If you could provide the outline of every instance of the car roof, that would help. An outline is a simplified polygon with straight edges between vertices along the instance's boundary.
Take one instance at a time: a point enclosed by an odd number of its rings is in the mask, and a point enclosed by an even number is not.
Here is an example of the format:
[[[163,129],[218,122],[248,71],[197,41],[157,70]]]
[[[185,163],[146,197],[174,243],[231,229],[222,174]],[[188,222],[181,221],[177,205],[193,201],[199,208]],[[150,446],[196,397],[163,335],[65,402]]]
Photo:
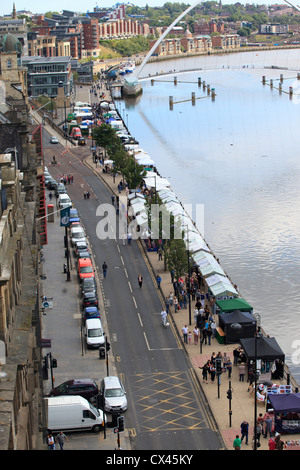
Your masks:
[[[92,265],[92,263],[90,258],[82,258],[81,260],[80,258],[78,262],[80,267],[83,266]]]
[[[97,307],[86,307],[85,310],[87,312],[96,312],[98,311]]]
[[[103,379],[106,388],[119,388],[121,383],[119,378],[116,376],[108,376]]]

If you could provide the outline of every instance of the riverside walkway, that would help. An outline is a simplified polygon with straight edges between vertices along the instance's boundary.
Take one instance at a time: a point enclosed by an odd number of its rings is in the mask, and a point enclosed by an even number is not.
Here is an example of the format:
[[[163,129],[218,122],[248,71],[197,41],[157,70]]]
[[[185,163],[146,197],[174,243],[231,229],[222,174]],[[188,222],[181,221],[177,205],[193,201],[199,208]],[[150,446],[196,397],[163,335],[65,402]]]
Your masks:
[[[233,350],[240,344],[220,345],[216,338],[212,338],[210,346],[203,343],[201,352],[199,342],[196,346],[193,341],[187,344],[183,342],[182,328],[187,325],[193,337],[194,321],[194,309],[195,301],[191,301],[191,322],[189,326],[189,308],[179,310],[175,314],[174,307],[170,307],[170,316],[178,334],[182,339],[182,343],[189,358],[193,369],[201,385],[208,404],[213,414],[224,441],[227,450],[233,450],[233,442],[237,434],[241,436],[240,425],[246,419],[249,424],[249,441],[247,446],[243,441],[241,450],[252,450],[252,444],[254,417],[254,396],[249,394],[247,378],[244,382],[239,382],[239,367],[233,365],[231,375],[232,400],[231,407],[232,411],[231,420],[229,414],[229,401],[227,397],[227,391],[229,387],[229,380],[227,372],[221,374],[219,388],[217,378],[212,383],[209,377],[207,383],[203,381],[201,368],[211,357],[212,353],[225,353],[230,357],[233,364]],[[159,260],[157,252],[149,252],[145,249],[154,277],[159,274],[162,280],[160,285],[162,305],[164,309],[164,300],[173,290],[170,273],[164,270],[164,260]],[[88,157],[85,162],[106,184],[111,193],[118,195],[118,185],[121,180],[121,176],[114,177],[109,173],[103,173],[101,164],[94,165],[92,157]],[[300,434],[281,436],[284,442],[300,440]],[[261,436],[259,450],[268,450],[268,440]],[[265,415],[266,409],[265,404],[257,404],[257,414]],[[300,450],[300,445],[286,446],[286,450]],[[285,385],[287,380],[273,380],[273,384]]]

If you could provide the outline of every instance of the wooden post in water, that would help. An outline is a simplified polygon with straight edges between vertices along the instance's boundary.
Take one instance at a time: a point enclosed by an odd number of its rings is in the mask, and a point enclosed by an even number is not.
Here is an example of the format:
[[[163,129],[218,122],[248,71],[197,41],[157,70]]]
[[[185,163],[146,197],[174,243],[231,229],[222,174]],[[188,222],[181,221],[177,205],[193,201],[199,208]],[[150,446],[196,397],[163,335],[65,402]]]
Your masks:
[[[212,94],[211,95],[213,103],[215,100],[215,88],[212,88]]]
[[[262,84],[265,85],[266,83],[266,81],[265,76],[262,76]]]
[[[279,94],[283,93],[282,92],[282,84],[280,81],[279,86]]]
[[[283,74],[280,74],[280,81],[282,84],[283,80]]]
[[[192,105],[194,106],[196,102],[195,97],[195,92],[192,92],[191,97]]]
[[[273,86],[273,79],[270,79],[270,87],[272,90]]]
[[[172,110],[173,110],[173,96],[169,96],[169,109]]]
[[[177,77],[174,77],[174,85],[177,86]]]
[[[210,85],[207,85],[207,94],[209,97],[210,94],[211,89],[210,91]]]
[[[289,87],[289,96],[291,100],[293,96],[293,87]]]
[[[205,81],[202,82],[203,88],[204,91],[206,87],[206,85]]]
[[[151,86],[154,86],[154,79],[151,79]]]
[[[201,87],[201,77],[198,77],[198,87]]]
[[[297,75],[297,79],[300,80],[300,73],[298,71]]]

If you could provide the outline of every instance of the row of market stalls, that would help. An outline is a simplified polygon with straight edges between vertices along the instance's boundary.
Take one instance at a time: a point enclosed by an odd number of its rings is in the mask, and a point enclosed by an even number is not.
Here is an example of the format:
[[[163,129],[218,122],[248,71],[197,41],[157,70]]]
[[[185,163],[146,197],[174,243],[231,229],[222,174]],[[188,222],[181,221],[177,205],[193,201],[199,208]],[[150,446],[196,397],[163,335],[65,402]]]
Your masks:
[[[235,287],[222,268],[187,212],[172,190],[170,182],[156,173],[155,162],[138,144],[125,144],[124,147],[146,171],[144,182],[145,187],[153,194],[158,195],[166,210],[174,216],[174,222],[180,225],[184,233],[184,241],[196,268],[204,280],[210,293],[216,298],[216,302],[219,330],[223,334],[219,337],[220,343],[231,344],[240,344],[244,359],[249,369],[253,368],[258,371],[260,391],[265,394],[267,406],[273,413],[276,431],[283,433],[300,433],[300,393],[292,393],[292,386],[274,386],[272,379],[282,378],[285,356],[275,338],[271,338],[261,334],[257,335],[257,325],[253,312],[253,308],[245,299],[241,298]],[[149,235],[148,220],[148,212],[145,195],[139,189],[128,195],[130,210],[129,214],[135,219],[141,231]],[[113,124],[116,115],[107,116]],[[261,395],[257,389],[257,396]]]

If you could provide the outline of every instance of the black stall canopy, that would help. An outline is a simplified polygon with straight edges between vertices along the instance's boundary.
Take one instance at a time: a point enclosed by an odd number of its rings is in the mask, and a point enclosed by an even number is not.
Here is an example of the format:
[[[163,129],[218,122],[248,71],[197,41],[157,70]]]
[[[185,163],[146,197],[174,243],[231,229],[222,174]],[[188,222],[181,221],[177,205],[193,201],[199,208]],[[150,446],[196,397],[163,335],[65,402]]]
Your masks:
[[[231,312],[219,314],[219,325],[224,332],[225,336],[225,343],[227,344],[238,343],[241,338],[253,338],[255,333],[256,327],[256,323],[254,318],[252,314],[248,312],[243,312],[239,310],[235,310]],[[237,329],[236,324],[240,325]]]
[[[275,430],[280,433],[286,433],[291,434],[300,432],[300,393],[293,393],[289,394],[269,394],[268,396],[271,406],[274,410],[275,416]]]
[[[270,361],[280,360],[284,362],[285,356],[283,352],[279,346],[275,338],[273,338],[262,336],[257,336],[257,341],[254,337],[252,338],[248,338],[240,339],[240,343],[249,362],[251,360],[255,361],[255,340],[257,343],[257,358],[262,360],[272,362]]]

